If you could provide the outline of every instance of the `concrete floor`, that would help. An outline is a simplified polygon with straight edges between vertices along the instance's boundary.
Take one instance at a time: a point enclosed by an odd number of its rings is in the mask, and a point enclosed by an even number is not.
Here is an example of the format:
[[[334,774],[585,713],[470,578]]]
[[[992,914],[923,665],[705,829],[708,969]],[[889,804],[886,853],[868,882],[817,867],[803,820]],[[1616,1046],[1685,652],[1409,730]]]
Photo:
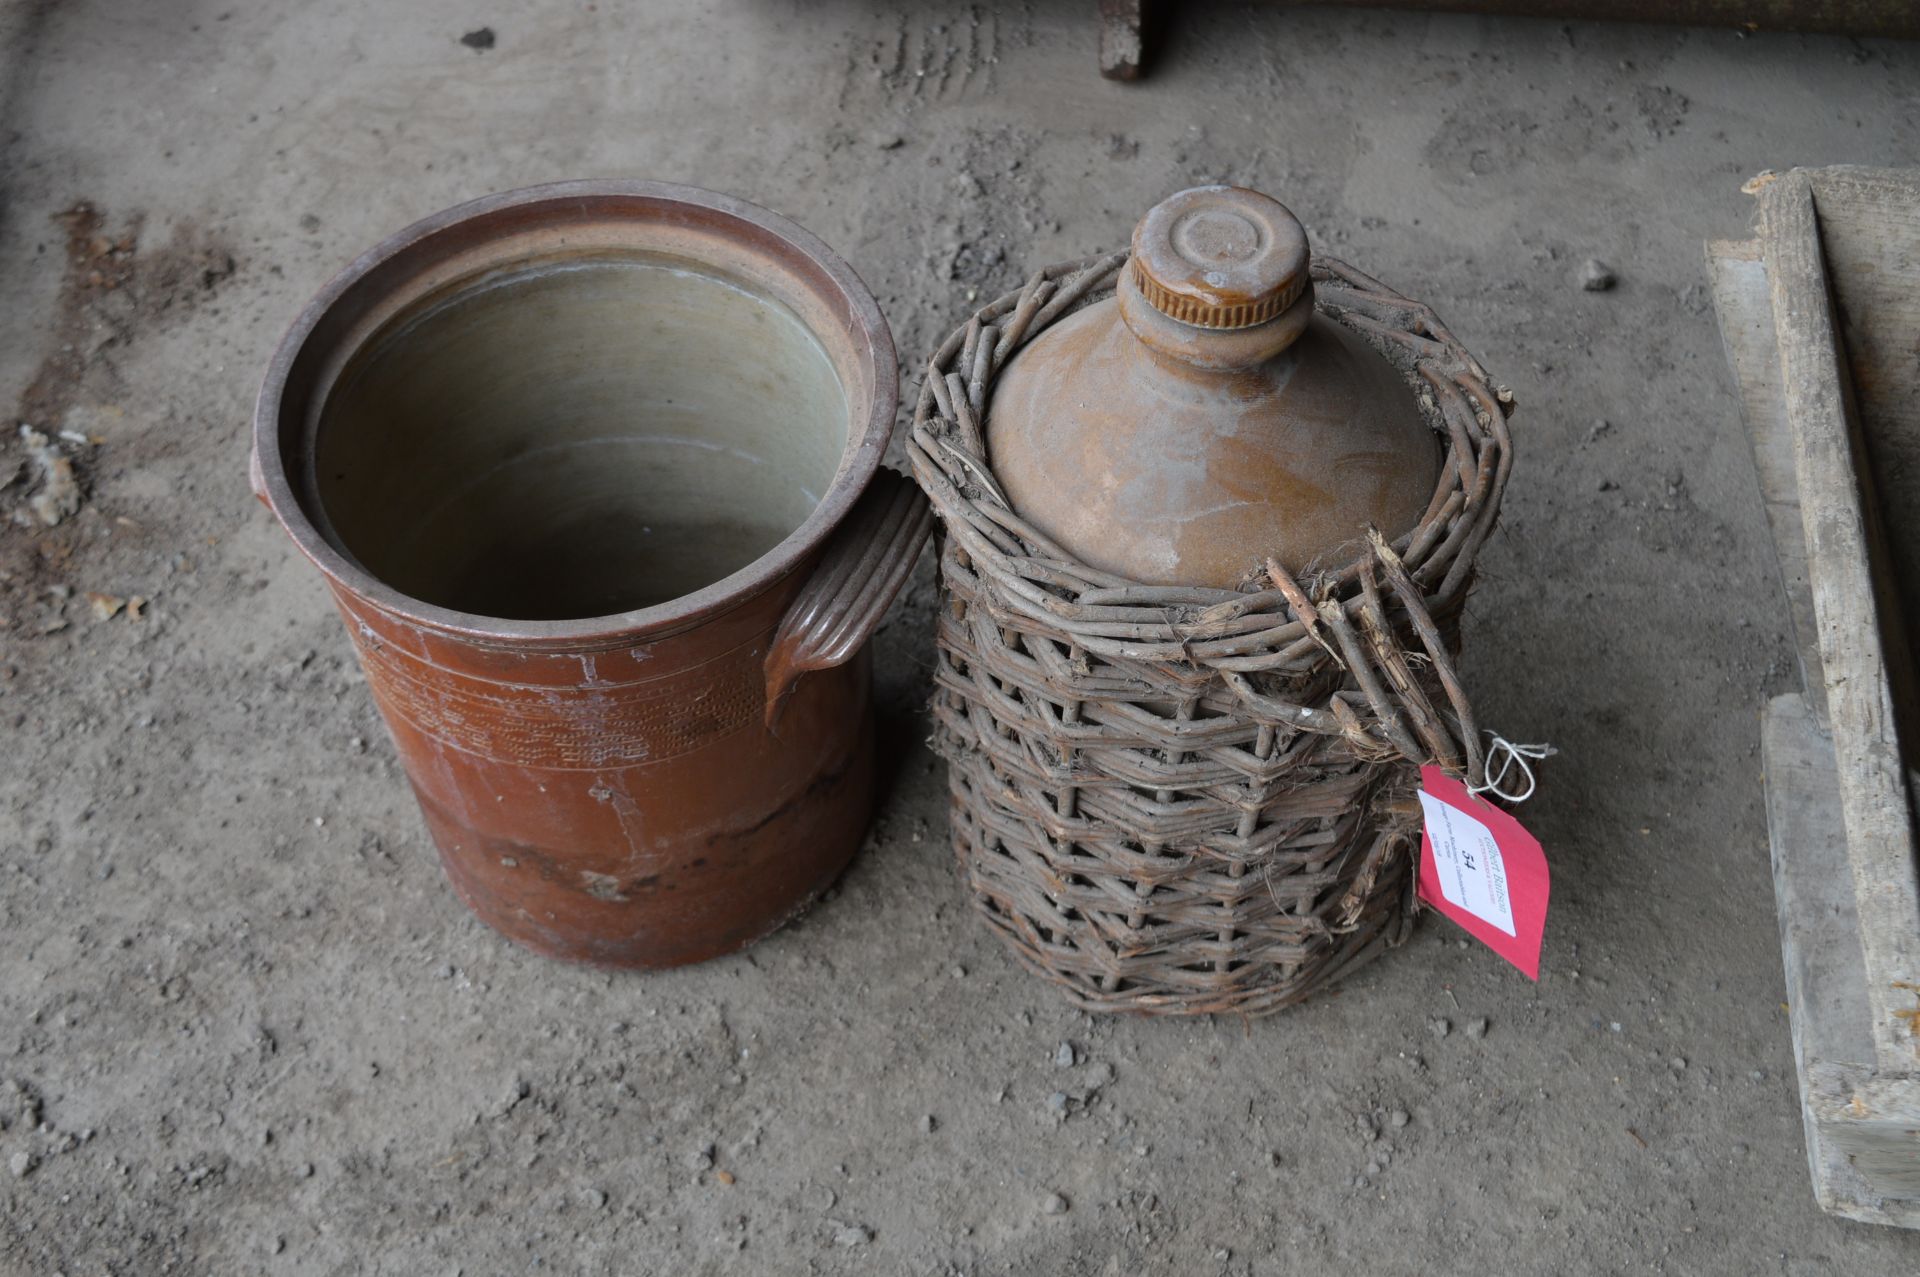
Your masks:
[[[1794,676],[1755,486],[1702,278],[1702,239],[1745,231],[1743,180],[1765,166],[1920,162],[1920,46],[1731,32],[1191,5],[1144,84],[1097,79],[1089,3],[925,10],[857,3],[29,3],[0,5],[0,398],[20,421],[85,433],[86,505],[55,530],[0,529],[0,1166],[0,1268],[11,1273],[1475,1273],[1893,1274],[1920,1271],[1920,1237],[1828,1220],[1811,1201],[1798,1120],[1761,809],[1757,706]],[[869,845],[832,901],[743,957],[641,978],[554,966],[508,946],[471,919],[446,888],[319,579],[246,491],[247,426],[257,375],[295,308],[352,254],[419,216],[489,190],[589,175],[647,175],[729,190],[794,216],[845,254],[881,298],[910,369],[970,306],[1043,263],[1118,245],[1155,198],[1197,180],[1232,179],[1282,196],[1327,249],[1430,303],[1518,396],[1519,468],[1467,627],[1466,673],[1485,723],[1562,749],[1523,816],[1554,859],[1554,910],[1537,987],[1438,920],[1334,996],[1259,1023],[1086,1019],[1016,968],[970,915],[947,855],[940,766],[909,749]],[[922,738],[932,594],[926,573],[880,642],[881,701],[902,740]],[[144,619],[92,620],[85,592],[151,598]],[[1618,268],[1617,290],[1582,292],[1574,274],[1589,255]],[[1369,1140],[1365,1119],[1398,1108],[1411,1120]],[[498,40],[481,53],[458,38],[484,24]],[[90,259],[91,236],[134,243]],[[22,454],[7,429],[0,478]]]

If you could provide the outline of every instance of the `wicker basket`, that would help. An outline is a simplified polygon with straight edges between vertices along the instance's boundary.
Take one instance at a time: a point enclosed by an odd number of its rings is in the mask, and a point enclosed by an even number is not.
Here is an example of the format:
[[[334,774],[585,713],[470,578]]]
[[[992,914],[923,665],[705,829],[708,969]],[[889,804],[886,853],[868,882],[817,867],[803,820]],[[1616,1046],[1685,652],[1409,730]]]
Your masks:
[[[987,457],[983,429],[997,372],[1045,326],[1112,292],[1125,253],[1049,268],[980,311],[933,356],[920,397],[908,453],[944,528],[934,743],[949,761],[954,849],[979,909],[1022,961],[1087,1010],[1263,1014],[1297,1001],[1410,933],[1419,824],[1418,765],[1435,764],[1476,784],[1485,778],[1479,735],[1450,660],[1476,553],[1492,529],[1511,461],[1506,419],[1512,403],[1429,312],[1341,263],[1314,262],[1317,310],[1358,332],[1402,370],[1447,451],[1439,487],[1418,527],[1390,544],[1377,535],[1353,563],[1294,579],[1275,561],[1239,591],[1142,585],[1090,567],[1025,523],[1008,505]]]

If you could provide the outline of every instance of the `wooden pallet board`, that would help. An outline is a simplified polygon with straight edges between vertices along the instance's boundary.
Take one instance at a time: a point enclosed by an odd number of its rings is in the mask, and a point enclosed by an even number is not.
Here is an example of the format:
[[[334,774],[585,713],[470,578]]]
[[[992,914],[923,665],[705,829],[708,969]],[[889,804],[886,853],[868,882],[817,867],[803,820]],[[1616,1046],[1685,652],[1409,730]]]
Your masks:
[[[1718,241],[1708,244],[1708,272],[1723,339],[1747,426],[1762,499],[1773,538],[1806,701],[1822,728],[1826,725],[1825,699],[1811,586],[1808,575],[1793,444],[1779,387],[1779,366],[1768,277],[1758,241]]]
[[[1793,171],[1764,188],[1757,241],[1709,244],[1709,273],[1785,583],[1807,695],[1776,698],[1766,709],[1765,739],[1769,824],[1783,951],[1812,1178],[1822,1207],[1852,1218],[1920,1228],[1920,871],[1902,726],[1914,722],[1913,668],[1900,605],[1902,590],[1920,600],[1920,362],[1911,354],[1920,323],[1920,172],[1844,168]]]
[[[1875,1053],[1860,936],[1832,742],[1801,695],[1777,696],[1766,708],[1763,726],[1763,755],[1771,855],[1796,1066],[1801,1080],[1803,1123],[1815,1196],[1826,1211],[1865,1221],[1920,1228],[1920,1188],[1896,1165],[1891,1176],[1855,1168],[1854,1157],[1864,1155],[1875,1169],[1886,1159],[1875,1157],[1870,1130],[1864,1139],[1850,1110],[1850,1084],[1873,1079]],[[1880,1113],[1911,1111],[1920,1091],[1909,1082],[1898,1104]],[[1890,1151],[1897,1159],[1903,1143],[1897,1136]]]

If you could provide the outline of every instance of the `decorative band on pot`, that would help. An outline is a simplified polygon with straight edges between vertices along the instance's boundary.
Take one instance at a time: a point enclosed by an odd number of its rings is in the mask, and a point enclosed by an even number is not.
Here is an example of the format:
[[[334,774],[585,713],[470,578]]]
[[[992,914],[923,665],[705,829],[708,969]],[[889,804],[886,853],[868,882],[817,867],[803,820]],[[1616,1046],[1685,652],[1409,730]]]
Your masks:
[[[454,889],[481,918],[509,937],[550,956],[624,966],[675,966],[734,950],[779,927],[843,868],[872,811],[874,762],[867,641],[928,537],[931,516],[914,486],[879,466],[896,410],[895,349],[875,302],[851,270],[814,237],[785,219],[725,195],[649,181],[588,181],[538,187],[473,201],[409,227],[352,263],[301,313],[271,361],[254,415],[253,487],[329,583]]]

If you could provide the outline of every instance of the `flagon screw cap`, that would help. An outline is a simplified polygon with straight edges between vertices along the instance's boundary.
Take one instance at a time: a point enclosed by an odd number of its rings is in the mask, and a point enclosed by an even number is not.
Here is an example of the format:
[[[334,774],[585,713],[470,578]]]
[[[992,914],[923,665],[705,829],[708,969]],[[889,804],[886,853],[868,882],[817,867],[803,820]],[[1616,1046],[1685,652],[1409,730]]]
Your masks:
[[[1227,186],[1206,186],[1181,191],[1153,207],[1138,224],[1133,235],[1131,268],[1142,295],[1156,310],[1183,323],[1207,329],[1238,329],[1268,322],[1299,300],[1308,287],[1310,252],[1304,229],[1291,211],[1275,199],[1249,189]]]

